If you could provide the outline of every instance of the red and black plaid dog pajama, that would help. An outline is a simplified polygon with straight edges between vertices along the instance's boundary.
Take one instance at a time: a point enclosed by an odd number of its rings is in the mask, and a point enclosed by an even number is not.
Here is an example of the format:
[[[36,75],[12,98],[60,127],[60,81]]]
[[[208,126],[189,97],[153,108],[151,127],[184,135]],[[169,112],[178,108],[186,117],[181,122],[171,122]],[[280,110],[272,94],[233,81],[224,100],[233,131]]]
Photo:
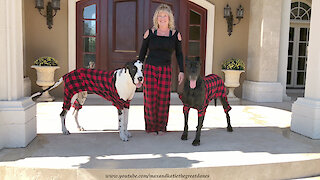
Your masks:
[[[225,88],[223,80],[218,76],[214,74],[212,74],[207,76],[203,78],[205,85],[205,100],[204,104],[201,109],[197,109],[198,113],[198,116],[201,117],[205,116],[206,110],[209,104],[213,99],[217,99],[219,97],[224,98],[224,99],[227,104],[228,105],[223,106],[225,112],[229,112],[231,109],[231,108],[228,102],[226,94],[226,88]],[[187,105],[184,104],[183,109],[184,113],[188,113],[191,107]],[[181,96],[179,96],[180,98],[181,100]]]
[[[171,74],[171,66],[156,66],[145,64],[144,69],[144,82],[143,86],[144,98],[144,108],[145,126],[146,132],[156,132],[161,131],[165,132],[168,121],[169,110],[170,98]]]
[[[63,110],[69,110],[71,105],[71,99],[76,93],[84,91],[91,92],[99,95],[105,99],[111,101],[116,108],[121,110],[124,108],[129,108],[130,101],[125,101],[120,98],[115,87],[114,71],[108,72],[100,70],[80,68],[73,71],[63,76],[64,82],[64,97]],[[81,109],[83,107],[76,100],[73,106],[77,109]]]

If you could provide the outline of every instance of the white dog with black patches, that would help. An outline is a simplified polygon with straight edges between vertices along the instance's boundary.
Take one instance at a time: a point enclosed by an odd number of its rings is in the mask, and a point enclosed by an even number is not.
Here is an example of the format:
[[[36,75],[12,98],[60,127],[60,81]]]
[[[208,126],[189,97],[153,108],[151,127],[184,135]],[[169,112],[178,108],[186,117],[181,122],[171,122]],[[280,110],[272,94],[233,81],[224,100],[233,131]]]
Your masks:
[[[60,85],[63,82],[65,82],[65,94],[63,110],[60,115],[61,119],[62,129],[63,134],[67,135],[70,134],[65,125],[65,118],[71,103],[75,108],[73,113],[77,126],[80,131],[84,131],[84,128],[79,125],[78,118],[78,113],[81,108],[84,104],[87,97],[87,90],[89,85],[91,89],[96,89],[98,92],[93,92],[103,97],[108,100],[112,101],[118,110],[119,130],[120,138],[124,141],[128,141],[128,138],[132,135],[127,131],[129,108],[129,104],[132,99],[137,88],[141,88],[143,81],[143,63],[139,60],[135,60],[137,61],[127,63],[125,67],[114,71],[110,78],[111,78],[109,83],[105,82],[102,82],[104,86],[114,86],[114,90],[111,88],[108,88],[108,92],[105,93],[105,89],[101,89],[101,86],[97,86],[96,84],[90,83],[92,79],[92,73],[90,74],[91,80],[87,75],[86,77],[86,72],[91,70],[82,68],[68,73],[62,77],[52,86],[40,92],[33,94],[30,98],[34,98],[39,96],[46,91],[49,91]],[[66,98],[66,93],[68,96],[69,90],[75,94],[70,98]],[[70,77],[74,77],[73,78],[73,81],[68,81]],[[74,78],[78,79],[74,82]],[[85,81],[87,83],[83,83],[79,83]],[[111,80],[114,84],[110,84]],[[82,86],[79,88],[79,84]],[[113,91],[111,93],[110,89]],[[104,91],[103,93],[100,92]],[[117,98],[113,97],[116,96]]]
[[[134,62],[133,66],[127,66],[126,70],[125,68],[116,70],[115,74],[116,76],[115,86],[119,95],[120,98],[126,101],[132,99],[136,90],[136,88],[140,88],[142,86],[143,80],[143,66],[142,62],[138,60],[138,61]],[[132,137],[130,131],[129,133],[127,129],[128,121],[129,108],[124,108],[121,112],[119,109],[118,113],[119,125],[118,130],[119,128],[120,137],[123,141],[127,141],[129,137]],[[128,68],[129,71],[127,71]]]

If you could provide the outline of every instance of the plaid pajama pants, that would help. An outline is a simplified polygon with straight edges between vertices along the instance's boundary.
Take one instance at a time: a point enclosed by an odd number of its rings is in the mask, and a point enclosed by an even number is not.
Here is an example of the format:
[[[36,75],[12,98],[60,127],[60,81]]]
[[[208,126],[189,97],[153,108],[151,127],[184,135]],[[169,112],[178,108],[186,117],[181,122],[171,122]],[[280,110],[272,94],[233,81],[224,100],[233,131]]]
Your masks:
[[[144,82],[143,86],[144,98],[144,108],[145,126],[146,132],[154,132],[161,131],[165,132],[167,127],[169,111],[170,97],[171,75],[171,66],[156,66],[145,64],[144,69]]]
[[[71,105],[71,99],[76,93],[80,92],[85,91],[97,94],[107,100],[111,101],[114,106],[118,109],[122,110],[124,108],[129,108],[130,101],[125,101],[120,98],[115,87],[114,71],[109,72],[100,70],[80,68],[75,70],[68,73],[63,76],[64,82],[64,97],[63,110],[69,110]],[[75,109],[81,109],[82,107],[80,103],[76,100],[74,104]]]
[[[205,84],[205,100],[204,104],[201,109],[197,109],[199,118],[200,117],[204,117],[206,112],[206,110],[209,104],[213,99],[217,99],[219,97],[224,98],[227,103],[228,104],[224,105],[223,106],[225,112],[229,112],[231,109],[231,108],[228,102],[226,94],[226,88],[225,88],[223,80],[218,76],[214,74],[212,74],[207,76],[203,79]],[[191,107],[185,104],[184,104],[183,108],[183,112],[186,113],[188,113]],[[182,96],[180,94],[179,98],[181,99]]]

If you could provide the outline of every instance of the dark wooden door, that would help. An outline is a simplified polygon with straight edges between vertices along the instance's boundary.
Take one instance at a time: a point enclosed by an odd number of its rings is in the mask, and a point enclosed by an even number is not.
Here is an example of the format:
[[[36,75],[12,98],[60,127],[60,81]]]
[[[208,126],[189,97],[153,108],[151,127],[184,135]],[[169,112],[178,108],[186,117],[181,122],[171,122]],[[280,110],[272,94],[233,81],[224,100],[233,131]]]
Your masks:
[[[106,29],[101,30],[108,35],[106,39],[103,39],[103,41],[107,41],[106,53],[105,69],[110,70],[122,67],[126,62],[134,60],[139,53],[142,41],[144,30],[144,0],[116,0],[112,1],[108,1],[107,7],[107,11],[106,15],[108,20]]]
[[[127,0],[121,0],[117,1],[108,1],[108,26],[107,30],[108,34],[108,52],[107,56],[108,64],[107,69],[111,70],[117,68],[122,67],[125,63],[134,59],[139,55],[139,53],[143,38],[143,33],[149,28],[153,27],[153,16],[155,11],[158,6],[162,3],[169,5],[172,9],[175,14],[179,14],[179,0],[150,0],[152,1],[140,0],[133,1]],[[172,68],[172,90],[176,90],[177,78],[177,64],[174,56]],[[179,22],[179,16],[175,16],[176,23]]]
[[[139,54],[145,30],[153,26],[153,15],[157,7],[162,3],[169,5],[172,9],[174,14],[176,29],[181,32],[183,40],[183,52],[184,56],[192,59],[196,56],[200,56],[203,63],[202,73],[204,74],[206,19],[206,10],[186,0],[82,0],[77,3],[77,68],[82,67],[102,69],[110,71],[124,66],[125,63],[136,59]],[[177,84],[178,68],[175,53],[173,53],[172,62],[172,91],[177,90]]]
[[[77,19],[76,24],[77,28],[76,33],[76,45],[77,49],[76,56],[77,62],[76,64],[77,68],[85,67],[86,68],[93,68],[101,66],[100,49],[100,44],[101,40],[100,35],[100,25],[101,25],[100,21],[101,19],[99,15],[100,13],[100,0],[83,0],[78,2],[77,3],[77,10],[76,8]]]
[[[179,26],[180,18],[180,3],[184,3],[187,1],[173,0],[152,0],[148,1],[145,1],[145,10],[146,8],[145,14],[146,12],[145,19],[145,29],[147,29],[153,26],[153,16],[156,9],[160,4],[166,4],[171,7],[172,10],[174,15],[176,29],[180,31],[180,24]],[[179,71],[175,54],[174,52],[172,55],[172,65],[171,63],[172,70],[171,87],[171,91],[176,91],[178,84],[178,75]]]
[[[204,75],[205,74],[206,44],[207,22],[206,24],[207,18],[207,10],[191,2],[188,2],[181,5],[181,10],[180,14],[181,18],[185,18],[181,21],[180,26],[183,27],[181,31],[183,38],[183,42],[184,56],[189,59],[193,61],[196,57],[200,57],[201,64],[202,66],[201,70],[201,74]]]

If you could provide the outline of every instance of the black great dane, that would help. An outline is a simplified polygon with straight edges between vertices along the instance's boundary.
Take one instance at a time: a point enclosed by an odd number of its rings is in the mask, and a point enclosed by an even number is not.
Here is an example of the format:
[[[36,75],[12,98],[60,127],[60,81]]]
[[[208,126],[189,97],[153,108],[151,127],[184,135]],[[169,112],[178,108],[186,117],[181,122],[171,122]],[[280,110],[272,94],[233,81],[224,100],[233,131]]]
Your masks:
[[[201,64],[199,58],[195,60],[186,60],[186,79],[184,84],[183,91],[179,96],[182,101],[184,105],[183,107],[185,123],[184,127],[184,131],[181,137],[182,140],[187,140],[188,134],[188,116],[190,108],[198,109],[198,124],[196,132],[196,136],[192,144],[196,146],[200,145],[201,128],[203,127],[203,122],[205,115],[206,109],[210,102],[214,99],[216,105],[216,99],[219,98],[223,106],[226,116],[228,125],[227,129],[230,133],[233,131],[232,127],[230,123],[230,117],[228,112],[232,109],[231,108],[227,100],[226,93],[226,89],[223,80],[218,76],[214,74],[207,75],[203,79],[200,75]]]

